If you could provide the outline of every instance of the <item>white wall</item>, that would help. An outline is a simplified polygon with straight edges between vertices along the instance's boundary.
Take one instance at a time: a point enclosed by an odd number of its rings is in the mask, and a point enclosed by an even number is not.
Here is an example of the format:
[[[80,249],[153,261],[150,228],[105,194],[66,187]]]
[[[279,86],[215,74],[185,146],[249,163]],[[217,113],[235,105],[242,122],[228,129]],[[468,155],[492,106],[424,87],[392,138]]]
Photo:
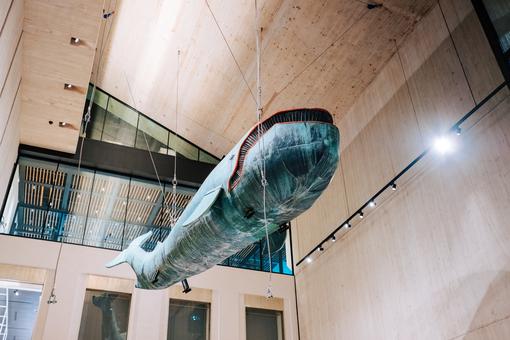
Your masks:
[[[105,276],[133,280],[133,286],[135,277],[127,264],[111,269],[104,268],[104,264],[116,256],[119,252],[80,246],[64,244],[62,249],[61,258],[56,278],[56,292],[58,303],[50,306],[46,304],[51,288],[52,270],[55,266],[59,247],[59,243],[8,236],[0,236],[0,264],[14,265],[16,272],[28,267],[47,269],[38,322],[33,339],[69,340],[77,338],[79,330],[85,292],[89,275]],[[212,290],[211,313],[211,340],[245,340],[244,300],[245,294],[265,296],[269,274],[261,272],[217,266],[201,274],[189,279],[190,287]],[[169,296],[171,289],[152,291],[133,289],[128,339],[166,339]],[[298,340],[293,276],[275,275],[271,278],[274,296],[283,299],[285,340]],[[0,265],[0,279],[9,279],[13,274],[2,269]]]

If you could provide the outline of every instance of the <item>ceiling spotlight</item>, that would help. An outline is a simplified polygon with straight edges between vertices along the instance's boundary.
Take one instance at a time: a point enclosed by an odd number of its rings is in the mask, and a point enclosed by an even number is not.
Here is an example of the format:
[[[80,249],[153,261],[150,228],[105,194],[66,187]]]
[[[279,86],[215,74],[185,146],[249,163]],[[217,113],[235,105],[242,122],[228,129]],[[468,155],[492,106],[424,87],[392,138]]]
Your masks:
[[[351,227],[350,223],[346,222],[343,226],[347,229],[351,228]]]
[[[69,90],[73,88],[73,85],[69,83],[65,83],[64,85],[64,89],[65,89]]]
[[[15,296],[19,296],[19,294],[20,294],[18,290],[14,290],[14,294]]]
[[[394,191],[396,191],[397,187],[397,184],[396,183],[392,183],[391,185],[391,189]]]
[[[368,205],[368,206],[372,208],[376,206],[376,204],[374,200],[371,200]]]
[[[363,219],[364,215],[364,214],[361,210],[359,213],[359,218],[362,219]]]
[[[332,242],[335,242],[336,241],[336,237],[334,234],[331,239]]]
[[[316,249],[320,252],[324,251],[324,249],[322,245],[320,246]]]
[[[449,153],[453,151],[454,147],[452,140],[447,136],[442,136],[437,138],[436,138],[433,145],[435,150],[440,154],[444,154]]]
[[[80,39],[76,37],[71,37],[70,42],[71,45],[79,45],[80,43]]]
[[[457,136],[460,136],[462,131],[460,127],[458,125],[455,129],[455,132]]]
[[[307,263],[311,263],[312,261],[311,257],[307,257],[306,260]]]
[[[69,124],[66,122],[60,121],[59,123],[59,127],[65,127]]]

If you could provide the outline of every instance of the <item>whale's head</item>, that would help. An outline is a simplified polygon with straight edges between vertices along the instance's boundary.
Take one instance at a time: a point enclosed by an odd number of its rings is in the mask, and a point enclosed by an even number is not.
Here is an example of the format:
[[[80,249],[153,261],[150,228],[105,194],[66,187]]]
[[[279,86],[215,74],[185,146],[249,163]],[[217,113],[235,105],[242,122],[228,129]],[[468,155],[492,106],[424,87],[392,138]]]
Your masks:
[[[262,170],[266,175],[266,209],[268,220],[275,225],[290,221],[309,208],[326,188],[330,182],[336,170],[339,158],[339,132],[333,121],[331,114],[324,109],[296,109],[279,112],[256,125],[252,129],[238,145],[235,163],[228,181],[228,191],[246,218],[262,218],[263,209]]]

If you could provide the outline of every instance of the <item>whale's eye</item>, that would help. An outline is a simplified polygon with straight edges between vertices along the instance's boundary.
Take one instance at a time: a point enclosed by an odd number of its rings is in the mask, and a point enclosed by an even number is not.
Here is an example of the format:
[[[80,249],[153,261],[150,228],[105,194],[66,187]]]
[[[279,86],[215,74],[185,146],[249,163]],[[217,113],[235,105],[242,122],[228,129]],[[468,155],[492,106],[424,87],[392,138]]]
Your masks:
[[[254,210],[252,207],[248,207],[244,209],[244,217],[248,219],[252,217],[253,216],[255,211]]]

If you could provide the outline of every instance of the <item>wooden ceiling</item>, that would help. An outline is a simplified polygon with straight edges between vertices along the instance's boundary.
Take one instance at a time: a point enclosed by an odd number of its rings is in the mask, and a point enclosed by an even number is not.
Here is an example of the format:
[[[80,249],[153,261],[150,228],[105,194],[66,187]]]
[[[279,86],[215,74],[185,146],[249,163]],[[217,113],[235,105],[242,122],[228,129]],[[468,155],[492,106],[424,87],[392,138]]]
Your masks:
[[[225,154],[256,121],[255,106],[251,92],[255,92],[255,29],[253,0],[209,0],[210,10],[206,0],[148,0],[144,1],[100,0],[25,0],[23,91],[21,142],[67,152],[75,152],[87,85],[90,79],[93,61],[100,34],[102,7],[116,8],[97,83],[100,87],[217,156]],[[266,115],[291,107],[322,107],[331,111],[338,122],[363,90],[395,52],[395,42],[399,44],[437,0],[385,0],[382,8],[368,9],[364,0],[260,0],[262,34],[262,69],[263,101]],[[181,51],[179,110],[177,128],[175,121],[177,49]],[[212,11],[250,87],[245,82],[216,24]],[[80,37],[80,46],[69,45],[70,37]],[[72,91],[64,90],[64,82],[78,86]],[[58,128],[58,121],[70,123],[64,128]],[[133,94],[135,104],[128,90],[128,82]]]
[[[76,150],[80,124],[93,62],[100,24],[103,4],[103,0],[25,0],[23,31],[22,112],[21,143],[72,153]],[[70,45],[71,37],[77,37],[81,42],[77,45]],[[75,85],[70,91],[63,88],[66,83]],[[59,122],[66,122],[66,128],[59,127]],[[51,126],[48,121],[54,122]]]
[[[219,156],[225,154],[256,121],[254,100],[250,91],[255,92],[255,32],[253,0],[209,0],[209,5],[230,46],[249,85],[248,89],[217,27],[205,0],[173,1],[169,0],[131,1],[119,0],[110,37],[99,74],[97,85],[175,131],[175,114],[177,50],[181,49],[179,108],[177,132],[203,148]],[[360,94],[395,52],[395,42],[399,44],[437,0],[393,0],[383,1],[383,8],[368,9],[364,1],[349,0],[323,1],[260,0],[262,36],[262,69],[263,101],[266,115],[290,107],[322,107],[331,111],[338,122]],[[129,95],[128,83],[131,88],[135,104]]]

